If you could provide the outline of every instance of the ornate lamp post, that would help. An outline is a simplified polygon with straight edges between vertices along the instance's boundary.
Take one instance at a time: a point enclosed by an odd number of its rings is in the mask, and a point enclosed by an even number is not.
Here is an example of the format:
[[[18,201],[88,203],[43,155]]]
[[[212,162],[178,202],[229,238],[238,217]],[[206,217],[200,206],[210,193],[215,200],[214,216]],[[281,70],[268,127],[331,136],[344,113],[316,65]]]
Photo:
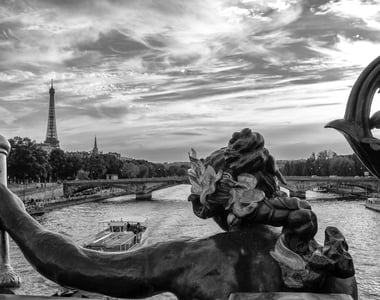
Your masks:
[[[14,271],[10,264],[9,251],[9,241],[8,234],[4,231],[0,229],[0,287],[12,288],[16,288],[20,286],[20,279],[18,275]],[[10,151],[10,145],[8,141],[4,136],[0,135],[0,183],[7,186],[7,167],[6,158]]]

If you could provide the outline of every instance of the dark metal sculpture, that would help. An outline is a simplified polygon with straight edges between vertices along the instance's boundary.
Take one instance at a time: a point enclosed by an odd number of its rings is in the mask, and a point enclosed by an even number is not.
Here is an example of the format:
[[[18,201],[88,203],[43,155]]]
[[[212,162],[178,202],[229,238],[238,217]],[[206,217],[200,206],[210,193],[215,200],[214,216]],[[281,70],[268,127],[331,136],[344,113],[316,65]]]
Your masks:
[[[204,239],[171,241],[159,243],[126,253],[103,253],[82,248],[65,236],[45,229],[25,211],[22,201],[4,186],[0,184],[0,226],[7,231],[20,248],[27,259],[40,274],[61,285],[122,298],[141,298],[167,291],[172,292],[180,299],[227,299],[232,292],[312,291],[327,293],[343,293],[351,295],[357,300],[355,277],[341,279],[334,275],[339,268],[337,264],[325,276],[318,286],[296,289],[287,288],[283,283],[280,266],[270,253],[274,249],[279,236],[264,225],[258,225],[250,230],[222,233]],[[340,250],[334,246],[343,241],[338,232],[328,229],[326,247],[332,252]]]
[[[11,265],[9,255],[9,243],[8,234],[4,230],[0,230],[0,288],[15,288],[19,287],[21,281],[18,275],[14,271]],[[7,167],[6,158],[10,151],[10,145],[7,139],[0,135],[0,184],[7,185]]]
[[[376,176],[380,179],[380,140],[373,136],[371,130],[374,128],[380,128],[380,110],[370,117],[370,112],[374,95],[378,90],[380,86],[380,57],[378,57],[365,68],[355,83],[351,91],[347,104],[344,119],[336,120],[329,123],[324,127],[336,129],[343,134],[354,151],[365,166]]]
[[[323,282],[328,274],[343,278],[354,276],[354,268],[352,259],[348,252],[348,247],[343,236],[338,229],[331,227],[326,229],[325,246],[321,246],[313,239],[318,229],[316,216],[307,201],[288,196],[279,190],[278,180],[284,182],[283,177],[277,167],[274,158],[264,146],[264,138],[258,133],[246,128],[239,132],[235,132],[226,147],[214,152],[208,157],[204,159],[197,159],[195,150],[190,154],[191,168],[189,172],[189,178],[192,185],[192,193],[188,198],[192,203],[194,213],[201,218],[213,218],[225,231],[235,231],[250,230],[261,224],[276,226],[282,226],[282,234],[271,254],[281,267],[283,281],[286,287],[312,290]]]

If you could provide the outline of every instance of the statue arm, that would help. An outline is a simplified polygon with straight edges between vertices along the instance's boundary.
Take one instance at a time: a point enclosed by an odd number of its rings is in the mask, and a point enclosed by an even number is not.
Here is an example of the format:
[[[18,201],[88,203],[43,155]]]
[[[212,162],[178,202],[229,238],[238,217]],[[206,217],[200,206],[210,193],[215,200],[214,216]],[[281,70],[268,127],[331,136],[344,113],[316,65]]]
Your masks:
[[[176,257],[181,256],[186,244],[185,241],[159,244],[155,246],[143,248],[137,251],[122,253],[103,253],[86,249],[78,246],[68,238],[64,236],[45,229],[24,210],[23,204],[19,198],[2,185],[0,185],[0,226],[7,231],[20,248],[28,261],[40,274],[61,285],[104,294],[115,297],[129,298],[146,297],[165,291],[170,291],[170,286],[162,278],[170,267],[172,272],[177,267],[176,262],[169,261]],[[175,251],[175,254],[165,260],[164,255]]]
[[[172,292],[180,299],[227,299],[231,292],[238,289],[238,283],[235,269],[241,249],[235,242],[224,244],[225,237],[216,235],[208,238],[192,240],[186,239],[158,243],[129,252],[119,253],[107,253],[94,251],[77,246],[74,242],[65,236],[45,229],[25,211],[21,200],[4,186],[0,185],[0,227],[7,231],[20,248],[29,263],[43,276],[61,285],[102,294],[119,298],[146,298],[162,292]],[[276,264],[267,253],[266,258],[271,265]],[[282,284],[276,281],[276,289]],[[244,237],[241,242],[250,240]],[[247,269],[240,271],[246,273]]]

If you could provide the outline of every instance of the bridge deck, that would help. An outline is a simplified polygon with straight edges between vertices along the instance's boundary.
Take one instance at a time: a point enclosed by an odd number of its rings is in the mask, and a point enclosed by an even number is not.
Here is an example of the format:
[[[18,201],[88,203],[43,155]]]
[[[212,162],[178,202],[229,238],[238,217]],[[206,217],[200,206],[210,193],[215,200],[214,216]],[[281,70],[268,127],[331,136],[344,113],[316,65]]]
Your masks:
[[[67,184],[72,185],[72,184],[76,185],[80,185],[102,183],[137,183],[158,182],[189,182],[187,175],[186,177],[161,177],[143,178],[139,178],[117,179],[111,179],[113,180],[108,179],[86,180],[65,181],[64,183]]]

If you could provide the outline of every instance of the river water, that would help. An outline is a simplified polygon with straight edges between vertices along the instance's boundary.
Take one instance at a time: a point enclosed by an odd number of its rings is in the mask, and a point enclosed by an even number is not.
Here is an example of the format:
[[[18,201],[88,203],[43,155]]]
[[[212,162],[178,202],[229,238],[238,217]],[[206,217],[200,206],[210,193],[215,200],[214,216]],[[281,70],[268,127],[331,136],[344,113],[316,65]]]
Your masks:
[[[185,236],[201,237],[220,232],[219,227],[211,220],[203,220],[194,216],[190,204],[186,200],[191,188],[186,185],[182,185],[155,192],[152,201],[136,201],[129,197],[122,197],[110,199],[102,202],[90,203],[68,207],[49,212],[38,218],[39,222],[48,229],[68,235],[75,241],[79,243],[86,237],[97,232],[97,225],[99,221],[121,218],[131,215],[147,216],[149,220],[149,243],[174,239]],[[365,208],[363,201],[336,201],[320,202],[316,201],[311,203],[318,217],[319,229],[316,239],[322,243],[324,239],[324,228],[329,225],[338,227],[344,234],[350,247],[350,252],[354,259],[359,291],[359,299],[380,299],[380,214]],[[14,269],[21,277],[23,282],[21,288],[17,290],[17,294],[42,295],[52,295],[58,290],[59,286],[41,276],[29,265],[16,245],[11,240],[11,262]],[[166,293],[149,298],[153,300],[170,299],[177,299],[173,294]]]

